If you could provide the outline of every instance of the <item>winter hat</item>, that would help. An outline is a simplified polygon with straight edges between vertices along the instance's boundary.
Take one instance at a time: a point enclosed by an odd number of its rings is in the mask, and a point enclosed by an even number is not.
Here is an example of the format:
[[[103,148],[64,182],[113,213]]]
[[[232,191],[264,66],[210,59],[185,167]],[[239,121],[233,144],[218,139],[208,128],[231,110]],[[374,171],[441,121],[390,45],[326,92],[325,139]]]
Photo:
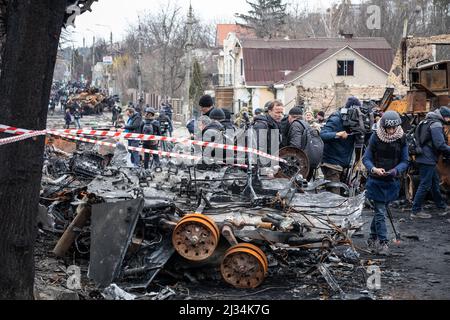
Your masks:
[[[289,113],[290,116],[302,116],[303,114],[303,109],[301,107],[297,106],[293,108],[292,108]]]
[[[442,117],[447,118],[445,117],[450,117],[450,108],[448,107],[444,107],[446,106],[440,108],[440,112],[442,116]]]
[[[199,101],[199,106],[203,108],[209,108],[213,106],[214,104],[214,102],[211,96],[209,95],[205,95],[201,97]]]
[[[355,106],[360,107],[362,106],[361,101],[355,97],[353,96],[349,98],[347,102],[345,107],[348,109]]]
[[[223,110],[217,108],[211,111],[209,118],[210,116],[210,119],[218,121],[222,121],[226,119],[226,116]]]
[[[398,127],[402,125],[402,121],[400,116],[397,112],[393,111],[387,111],[383,116],[381,120],[381,127],[386,128],[394,128]]]
[[[157,113],[155,109],[150,107],[149,107],[145,109],[145,113],[149,113],[155,115]]]
[[[263,110],[259,108],[257,108],[256,110],[255,108],[254,114],[257,115],[261,115],[263,112]]]

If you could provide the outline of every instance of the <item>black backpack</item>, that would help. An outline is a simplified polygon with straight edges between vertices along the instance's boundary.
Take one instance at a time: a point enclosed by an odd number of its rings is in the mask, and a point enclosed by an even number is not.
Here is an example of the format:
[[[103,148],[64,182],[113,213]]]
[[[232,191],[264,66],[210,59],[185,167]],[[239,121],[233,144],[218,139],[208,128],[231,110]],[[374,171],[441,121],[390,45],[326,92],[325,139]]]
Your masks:
[[[418,156],[423,154],[423,147],[432,143],[431,130],[430,132],[431,126],[435,123],[440,121],[436,119],[427,119],[420,122],[417,126],[412,128],[412,129],[407,135],[407,142],[410,156]]]
[[[304,128],[304,132],[302,140],[302,147],[305,152],[308,156],[310,163],[310,168],[316,168],[322,163],[324,151],[324,143],[320,136],[319,130],[314,129],[307,123],[301,120],[297,120]]]

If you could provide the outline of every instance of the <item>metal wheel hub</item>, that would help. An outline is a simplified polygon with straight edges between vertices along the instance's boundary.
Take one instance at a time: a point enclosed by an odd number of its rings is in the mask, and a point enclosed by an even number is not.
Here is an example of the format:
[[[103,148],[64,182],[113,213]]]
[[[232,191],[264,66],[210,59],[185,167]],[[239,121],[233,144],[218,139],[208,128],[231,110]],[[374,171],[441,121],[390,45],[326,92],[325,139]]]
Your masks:
[[[181,256],[190,261],[202,261],[211,257],[217,247],[220,236],[219,229],[213,220],[203,215],[194,214],[185,216],[178,224],[174,231],[172,238],[172,242],[175,249]]]
[[[246,289],[256,288],[261,285],[267,276],[268,268],[268,262],[264,253],[258,248],[250,244],[238,244],[227,251],[221,267],[221,272],[224,279],[227,283],[237,288]]]

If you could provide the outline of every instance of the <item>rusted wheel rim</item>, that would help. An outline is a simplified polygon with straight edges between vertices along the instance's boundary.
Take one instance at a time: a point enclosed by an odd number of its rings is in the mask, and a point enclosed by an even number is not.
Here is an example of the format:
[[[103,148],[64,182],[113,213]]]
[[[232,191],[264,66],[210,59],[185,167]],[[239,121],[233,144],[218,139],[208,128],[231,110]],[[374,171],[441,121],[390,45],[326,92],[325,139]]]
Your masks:
[[[172,242],[175,249],[181,256],[190,261],[202,261],[211,257],[217,247],[220,236],[219,229],[213,220],[203,215],[193,214],[184,217],[178,224],[173,233]]]
[[[237,288],[244,289],[251,289],[259,287],[264,281],[267,275],[268,269],[267,257],[265,255],[260,249],[253,245],[249,244],[239,244],[228,250],[221,265],[221,272],[224,279],[227,283]]]

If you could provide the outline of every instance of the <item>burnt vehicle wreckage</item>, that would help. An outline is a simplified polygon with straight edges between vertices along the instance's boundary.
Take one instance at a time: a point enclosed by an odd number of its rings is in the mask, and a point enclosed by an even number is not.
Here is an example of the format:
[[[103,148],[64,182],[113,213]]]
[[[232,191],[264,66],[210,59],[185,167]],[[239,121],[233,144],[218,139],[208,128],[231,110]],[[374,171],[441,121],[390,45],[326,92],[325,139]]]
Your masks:
[[[275,176],[269,168],[252,167],[247,169],[215,164],[205,165],[179,163],[176,159],[168,160],[164,169],[153,172],[127,167],[126,157],[128,152],[124,146],[112,149],[71,142],[60,138],[48,140],[41,195],[41,205],[38,222],[41,230],[62,235],[53,251],[57,257],[63,258],[70,252],[89,258],[88,276],[100,290],[117,284],[126,291],[145,291],[163,269],[170,273],[170,268],[209,268],[216,271],[231,288],[253,289],[262,285],[267,276],[271,265],[286,264],[286,256],[307,252],[312,269],[322,275],[333,290],[342,291],[324,263],[331,256],[335,256],[334,249],[348,247],[346,255],[359,256],[351,240],[353,234],[362,227],[361,217],[365,200],[364,193],[349,198],[326,192],[329,182],[321,180],[309,183],[304,179],[309,173],[308,157],[300,150],[285,149],[279,153],[289,162]]]

